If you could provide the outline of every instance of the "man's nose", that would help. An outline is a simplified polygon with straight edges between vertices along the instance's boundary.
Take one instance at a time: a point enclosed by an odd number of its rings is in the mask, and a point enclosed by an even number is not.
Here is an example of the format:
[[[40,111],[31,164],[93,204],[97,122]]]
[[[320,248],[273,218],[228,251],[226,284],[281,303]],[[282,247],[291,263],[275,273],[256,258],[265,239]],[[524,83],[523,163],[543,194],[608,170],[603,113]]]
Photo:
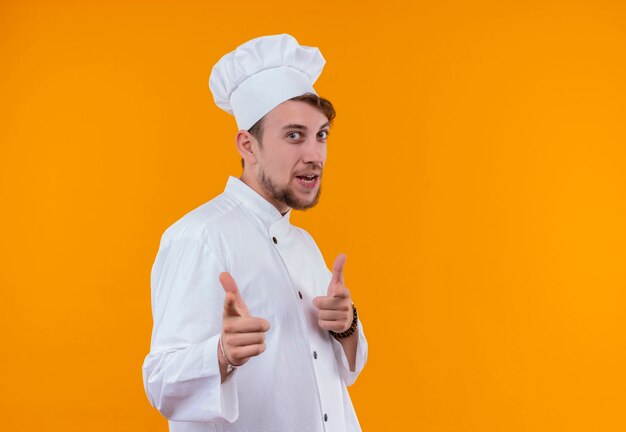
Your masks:
[[[303,159],[305,163],[323,163],[325,158],[325,144],[320,142],[314,138],[309,138],[305,144]]]

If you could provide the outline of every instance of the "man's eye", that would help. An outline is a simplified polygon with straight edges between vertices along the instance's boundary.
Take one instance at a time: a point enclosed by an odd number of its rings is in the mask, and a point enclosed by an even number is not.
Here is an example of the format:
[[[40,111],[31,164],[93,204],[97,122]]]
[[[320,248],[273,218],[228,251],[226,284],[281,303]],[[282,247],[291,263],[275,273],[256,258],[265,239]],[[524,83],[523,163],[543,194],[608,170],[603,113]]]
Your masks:
[[[328,131],[322,131],[318,132],[318,138],[325,139],[328,137]]]
[[[296,140],[301,138],[301,134],[298,132],[291,132],[286,136],[290,139],[292,139]]]

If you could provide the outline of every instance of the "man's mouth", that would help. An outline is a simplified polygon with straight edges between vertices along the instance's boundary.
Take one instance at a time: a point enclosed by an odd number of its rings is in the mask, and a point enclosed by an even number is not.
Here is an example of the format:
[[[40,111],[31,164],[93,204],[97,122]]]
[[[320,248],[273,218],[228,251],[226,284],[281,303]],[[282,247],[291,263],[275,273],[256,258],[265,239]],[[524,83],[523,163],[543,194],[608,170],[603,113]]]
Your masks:
[[[310,188],[314,188],[317,184],[319,179],[319,175],[316,174],[297,176],[296,177],[298,183],[299,183],[305,187]]]

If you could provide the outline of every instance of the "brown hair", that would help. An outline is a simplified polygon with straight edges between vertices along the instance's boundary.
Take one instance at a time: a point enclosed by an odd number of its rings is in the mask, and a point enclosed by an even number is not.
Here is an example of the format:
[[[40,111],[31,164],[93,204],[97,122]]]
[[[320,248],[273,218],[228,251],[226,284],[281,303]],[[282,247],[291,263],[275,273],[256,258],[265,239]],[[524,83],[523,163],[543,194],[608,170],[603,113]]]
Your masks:
[[[325,115],[331,126],[336,116],[336,112],[332,103],[328,100],[313,93],[305,93],[305,94],[291,98],[290,101],[299,101],[304,102],[318,109],[321,113]],[[262,147],[263,123],[264,116],[257,121],[248,131],[251,135],[253,135],[258,142],[260,147]],[[242,167],[244,167],[244,161],[242,157]]]

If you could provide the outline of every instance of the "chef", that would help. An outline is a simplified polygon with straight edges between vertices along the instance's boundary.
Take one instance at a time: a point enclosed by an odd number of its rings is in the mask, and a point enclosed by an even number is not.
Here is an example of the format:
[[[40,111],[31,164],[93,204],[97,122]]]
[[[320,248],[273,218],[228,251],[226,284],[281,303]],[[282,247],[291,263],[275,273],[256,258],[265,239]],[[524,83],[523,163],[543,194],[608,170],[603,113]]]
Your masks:
[[[345,255],[338,255],[330,272],[312,236],[290,223],[290,211],[310,208],[319,201],[329,131],[336,112],[329,101],[317,96],[313,86],[326,62],[317,48],[301,46],[291,35],[283,34],[252,39],[221,58],[213,68],[209,82],[216,104],[237,119],[236,147],[244,165],[241,178],[229,177],[223,193],[181,218],[164,232],[151,275],[153,326],[151,349],[143,364],[144,386],[151,404],[169,420],[170,432],[226,431],[341,432],[361,431],[347,388],[363,369],[367,356],[367,344],[358,314],[343,278]]]

